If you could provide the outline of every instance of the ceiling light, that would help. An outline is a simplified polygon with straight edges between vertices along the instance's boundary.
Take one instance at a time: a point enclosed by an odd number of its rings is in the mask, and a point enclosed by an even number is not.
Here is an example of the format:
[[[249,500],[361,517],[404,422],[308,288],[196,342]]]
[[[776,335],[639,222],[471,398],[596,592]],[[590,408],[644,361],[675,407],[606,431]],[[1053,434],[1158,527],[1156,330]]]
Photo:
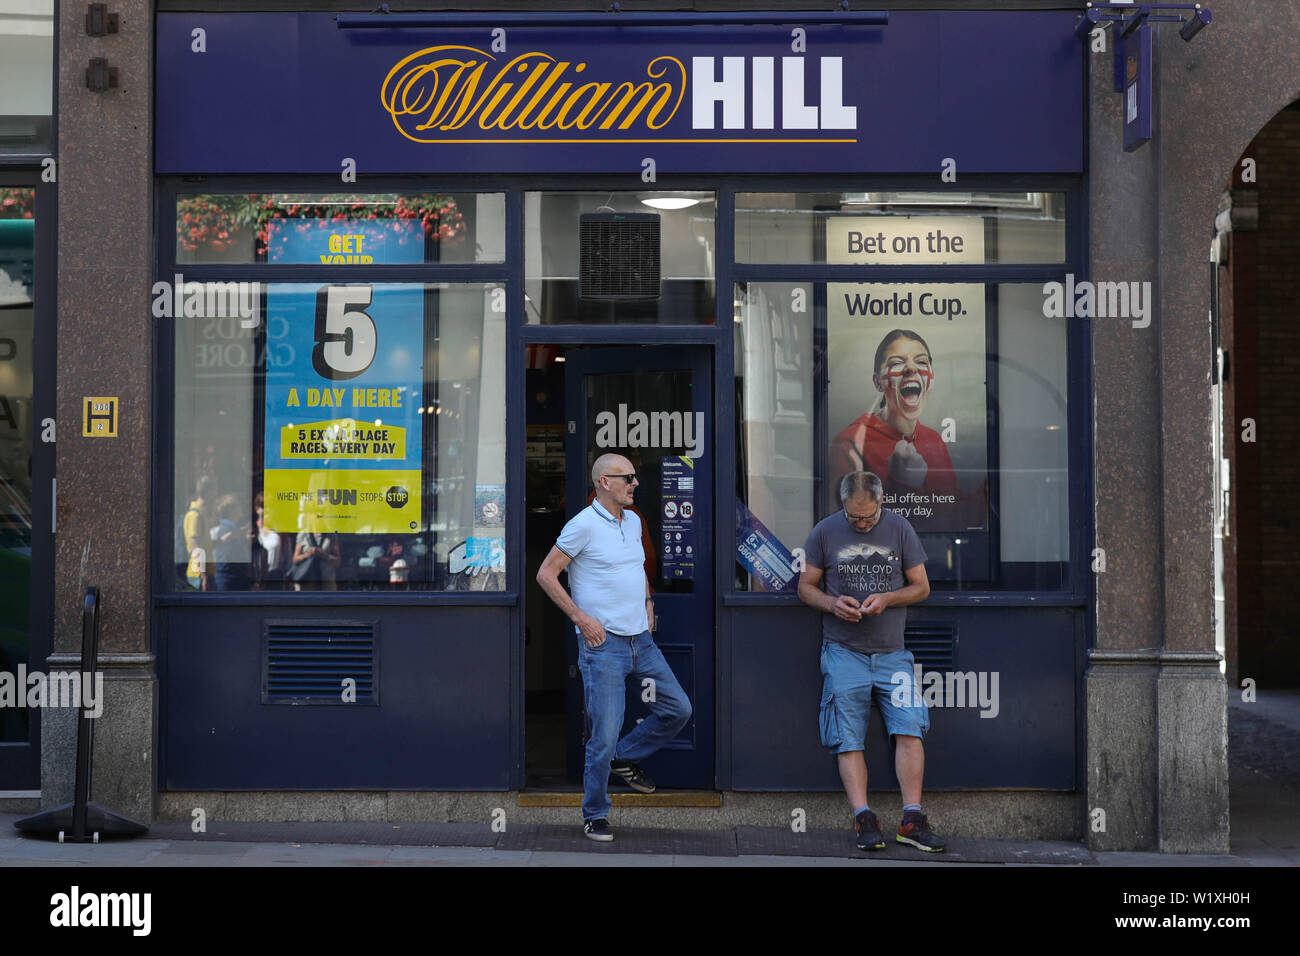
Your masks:
[[[676,210],[688,208],[698,204],[700,200],[683,197],[661,196],[640,199],[641,203],[652,208],[664,210]]]

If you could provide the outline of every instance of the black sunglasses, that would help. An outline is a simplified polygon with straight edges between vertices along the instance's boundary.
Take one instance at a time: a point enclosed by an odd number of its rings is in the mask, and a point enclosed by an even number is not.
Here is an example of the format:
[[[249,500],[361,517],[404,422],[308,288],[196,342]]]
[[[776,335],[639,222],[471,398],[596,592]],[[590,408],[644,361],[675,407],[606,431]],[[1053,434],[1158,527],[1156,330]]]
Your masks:
[[[627,474],[615,474],[601,476],[608,478],[621,478],[625,480],[626,484],[630,485],[639,480],[636,473],[631,473]]]

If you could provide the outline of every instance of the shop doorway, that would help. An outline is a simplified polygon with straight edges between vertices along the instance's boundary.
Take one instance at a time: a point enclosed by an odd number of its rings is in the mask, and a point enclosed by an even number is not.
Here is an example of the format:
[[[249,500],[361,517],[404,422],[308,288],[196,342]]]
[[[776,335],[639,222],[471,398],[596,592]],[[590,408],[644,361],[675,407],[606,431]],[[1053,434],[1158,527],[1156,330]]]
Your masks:
[[[530,345],[529,375],[526,654],[526,758],[529,787],[580,787],[585,739],[582,687],[573,628],[531,579],[567,519],[588,505],[592,490],[590,469],[598,455],[613,451],[631,459],[640,479],[634,503],[645,525],[646,568],[659,617],[655,640],[692,703],[695,714],[677,739],[644,763],[647,771],[663,788],[711,788],[714,784],[713,697],[714,572],[711,543],[713,532],[713,403],[708,349],[674,347],[569,348]],[[624,733],[649,713],[641,687],[628,684]]]
[[[54,332],[50,300],[52,247],[48,226],[53,196],[28,177],[26,186],[0,181],[0,681],[7,685],[8,695],[0,695],[0,792],[31,794],[40,788],[40,709],[24,699],[47,670],[46,661],[51,651],[53,512],[53,425],[42,426],[43,410],[54,408]]]

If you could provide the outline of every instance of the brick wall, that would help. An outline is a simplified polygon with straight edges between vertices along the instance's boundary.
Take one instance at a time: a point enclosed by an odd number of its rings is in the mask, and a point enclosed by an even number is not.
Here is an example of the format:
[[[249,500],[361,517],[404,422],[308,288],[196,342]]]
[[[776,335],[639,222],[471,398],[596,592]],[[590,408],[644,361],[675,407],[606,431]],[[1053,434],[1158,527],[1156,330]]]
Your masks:
[[[1225,446],[1231,450],[1232,540],[1224,558],[1235,557],[1236,570],[1227,583],[1229,604],[1236,603],[1236,613],[1229,612],[1229,628],[1235,623],[1241,677],[1254,677],[1261,685],[1300,684],[1300,632],[1294,598],[1300,579],[1300,390],[1300,111],[1287,109],[1274,118],[1243,154],[1256,160],[1259,219],[1258,232],[1233,234],[1228,278],[1222,290],[1230,321],[1225,327],[1225,342],[1231,350],[1232,366],[1227,397]],[[1241,420],[1250,417],[1256,420],[1256,445],[1241,443]],[[1251,188],[1240,180],[1240,165],[1233,187]]]

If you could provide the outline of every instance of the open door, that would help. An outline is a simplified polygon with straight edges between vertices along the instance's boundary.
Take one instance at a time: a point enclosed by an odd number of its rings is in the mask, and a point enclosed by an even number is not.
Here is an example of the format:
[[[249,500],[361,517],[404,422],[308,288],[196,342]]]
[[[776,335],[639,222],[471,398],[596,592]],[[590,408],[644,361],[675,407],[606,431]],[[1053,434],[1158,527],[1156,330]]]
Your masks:
[[[679,347],[623,347],[569,350],[566,368],[566,511],[570,517],[587,506],[592,492],[591,467],[601,454],[614,451],[631,459],[640,480],[634,501],[653,543],[646,561],[658,619],[654,639],[691,702],[695,713],[678,738],[645,762],[646,769],[660,787],[711,789],[714,785],[714,571],[712,550],[714,510],[712,497],[714,440],[712,389],[708,349]],[[570,626],[566,649],[570,678],[567,685],[566,767],[570,779],[581,779],[585,738],[581,678],[577,669],[577,639]],[[640,688],[629,682],[623,734],[649,713]]]

